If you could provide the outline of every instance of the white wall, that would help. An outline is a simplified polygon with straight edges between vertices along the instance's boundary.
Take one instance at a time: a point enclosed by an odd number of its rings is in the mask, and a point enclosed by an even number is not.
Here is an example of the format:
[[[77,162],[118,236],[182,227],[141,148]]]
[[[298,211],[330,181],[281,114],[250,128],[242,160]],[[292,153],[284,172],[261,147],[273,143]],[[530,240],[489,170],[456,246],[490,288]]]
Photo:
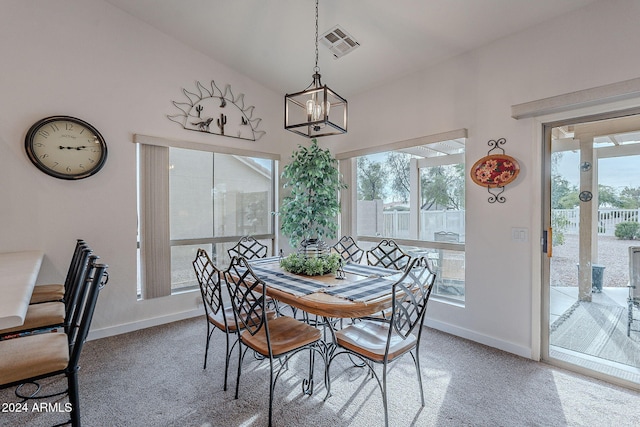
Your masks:
[[[164,315],[169,320],[196,313],[196,293],[136,302],[136,175],[134,133],[279,153],[288,156],[297,138],[282,129],[282,95],[266,89],[233,70],[186,47],[100,0],[2,1],[0,24],[0,252],[40,248],[46,254],[37,283],[59,282],[64,279],[76,237],[86,239],[109,267],[110,280],[100,297],[93,324],[94,336],[122,331],[155,323]],[[106,139],[109,151],[106,165],[97,175],[77,182],[56,179],[43,174],[30,163],[24,151],[24,137],[29,127],[38,120],[51,115],[69,115],[83,119],[94,125]],[[182,89],[195,90],[196,80],[208,85],[214,79],[220,88],[229,83],[235,94],[245,93],[245,104],[255,106],[254,115],[263,119],[259,128],[267,134],[256,142],[186,131],[165,116],[178,113],[171,101],[185,101]]]
[[[518,354],[529,357],[539,336],[532,337],[532,318],[538,321],[540,313],[531,313],[538,298],[540,249],[538,235],[540,227],[541,143],[533,120],[516,120],[510,117],[512,105],[634,78],[640,77],[640,58],[637,47],[640,36],[640,3],[636,0],[605,0],[555,20],[547,22],[448,61],[429,70],[350,98],[349,135],[322,142],[336,153],[464,128],[470,132],[466,151],[467,172],[475,161],[487,154],[489,140],[505,137],[505,152],[519,160],[521,169],[518,179],[505,190],[506,203],[489,204],[487,190],[474,184],[467,175],[466,228],[466,308],[461,308],[433,301],[427,313],[427,324]],[[511,241],[511,227],[527,227],[530,232],[530,243]]]

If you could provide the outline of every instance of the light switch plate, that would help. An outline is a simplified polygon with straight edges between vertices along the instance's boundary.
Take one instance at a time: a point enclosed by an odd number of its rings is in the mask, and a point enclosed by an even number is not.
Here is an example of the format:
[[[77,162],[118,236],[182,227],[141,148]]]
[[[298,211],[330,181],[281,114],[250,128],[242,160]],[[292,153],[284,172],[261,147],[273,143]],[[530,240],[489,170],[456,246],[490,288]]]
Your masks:
[[[523,242],[527,242],[528,240],[528,228],[512,228],[512,240],[514,241]]]

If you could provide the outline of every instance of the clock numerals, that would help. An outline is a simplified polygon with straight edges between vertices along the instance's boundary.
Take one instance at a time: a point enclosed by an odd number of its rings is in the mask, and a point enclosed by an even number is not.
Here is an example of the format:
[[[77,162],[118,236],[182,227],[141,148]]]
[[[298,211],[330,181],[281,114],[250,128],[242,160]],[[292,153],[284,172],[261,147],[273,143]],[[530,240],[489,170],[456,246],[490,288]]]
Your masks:
[[[44,159],[43,160],[47,158],[48,156],[49,158],[49,154],[45,153],[41,155],[40,158],[40,159]]]
[[[39,130],[37,134],[41,137],[45,139],[47,139],[48,138],[50,134],[45,130]]]
[[[70,131],[74,129],[74,127],[73,123],[67,122],[65,124],[65,130]]]
[[[57,132],[59,129],[58,125],[56,123],[52,123],[49,125],[51,129],[55,132]]]

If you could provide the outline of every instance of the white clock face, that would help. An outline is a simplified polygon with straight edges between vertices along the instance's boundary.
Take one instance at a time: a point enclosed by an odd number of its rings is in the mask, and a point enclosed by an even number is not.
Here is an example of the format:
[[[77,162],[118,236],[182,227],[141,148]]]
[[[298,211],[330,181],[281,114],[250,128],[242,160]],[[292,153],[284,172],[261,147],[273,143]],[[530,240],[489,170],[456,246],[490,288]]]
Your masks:
[[[32,127],[27,136],[26,145],[27,153],[34,164],[39,168],[50,175],[65,179],[75,179],[84,178],[97,172],[103,165],[106,158],[106,146],[102,137],[92,126],[78,119],[61,117],[45,119]]]

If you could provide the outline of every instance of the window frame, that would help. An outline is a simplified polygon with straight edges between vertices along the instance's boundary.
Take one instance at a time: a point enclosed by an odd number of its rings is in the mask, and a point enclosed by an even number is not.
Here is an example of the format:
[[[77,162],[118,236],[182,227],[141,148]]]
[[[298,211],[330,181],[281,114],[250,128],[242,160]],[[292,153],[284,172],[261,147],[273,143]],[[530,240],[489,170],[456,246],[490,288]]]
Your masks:
[[[348,184],[348,188],[341,191],[340,195],[342,208],[340,219],[341,234],[354,236],[355,240],[375,244],[385,237],[357,235],[357,167],[356,162],[358,157],[368,155],[393,151],[445,141],[457,139],[468,139],[468,130],[464,128],[447,132],[394,142],[336,154],[336,158],[339,162],[340,171]],[[428,240],[391,238],[401,246],[411,246],[423,249],[431,249],[449,251],[457,251],[466,254],[465,242],[458,243],[442,242]],[[465,296],[461,299],[439,294],[433,291],[432,298],[455,305],[464,306]],[[412,173],[411,180],[419,184],[418,167]],[[466,149],[464,154],[454,154],[459,158],[466,159]],[[417,207],[417,202],[413,196],[410,201]],[[465,176],[465,194],[467,193],[467,180]],[[418,230],[418,223],[410,225]],[[465,160],[465,175],[467,169]],[[422,165],[428,161],[421,161]]]
[[[169,182],[168,168],[163,168],[156,163],[169,159],[169,148],[176,148],[221,154],[263,159],[273,161],[272,172],[271,204],[274,212],[277,211],[278,165],[280,158],[278,154],[213,145],[183,140],[176,140],[136,134],[133,139],[138,148],[138,214],[139,218],[138,243],[139,256],[138,299],[147,299],[178,294],[194,290],[198,287],[188,287],[172,290],[171,270],[171,247],[198,245],[211,245],[236,242],[243,236],[229,236],[177,239],[170,239]],[[270,220],[271,233],[251,235],[258,240],[271,240],[271,252],[275,253],[277,238],[275,215],[271,215]],[[143,146],[155,147],[166,148],[166,153],[151,159],[145,158],[145,154],[141,154]],[[161,218],[150,218],[155,215],[153,198],[156,198],[155,206],[160,205]],[[151,187],[155,186],[156,179],[160,181],[159,188],[150,188],[147,181],[152,181]],[[156,232],[161,238],[155,238]]]

